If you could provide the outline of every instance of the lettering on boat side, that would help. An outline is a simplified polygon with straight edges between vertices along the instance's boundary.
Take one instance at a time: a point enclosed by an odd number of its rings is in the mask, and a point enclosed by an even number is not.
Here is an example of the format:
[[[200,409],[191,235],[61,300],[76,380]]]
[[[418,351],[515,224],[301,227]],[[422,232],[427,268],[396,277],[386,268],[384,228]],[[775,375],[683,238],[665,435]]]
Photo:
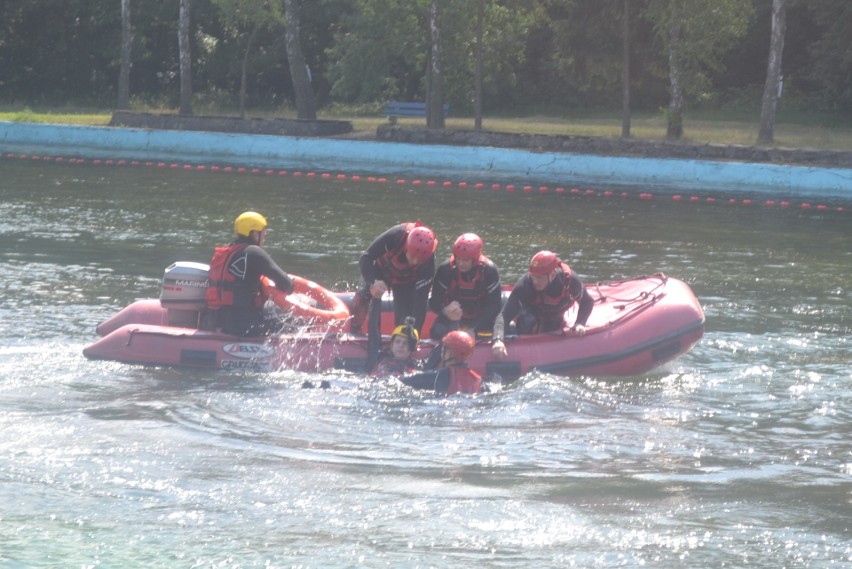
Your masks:
[[[241,358],[251,359],[268,358],[274,354],[274,349],[270,346],[264,344],[250,343],[231,343],[223,346],[223,351],[227,354],[234,357]]]
[[[185,288],[193,288],[206,289],[208,286],[208,280],[201,281],[185,280],[170,280],[166,279],[163,284],[163,290],[174,291],[181,291]]]
[[[270,363],[265,361],[245,360],[221,360],[221,368],[224,370],[242,370],[263,372],[267,372],[271,371],[271,367]]]

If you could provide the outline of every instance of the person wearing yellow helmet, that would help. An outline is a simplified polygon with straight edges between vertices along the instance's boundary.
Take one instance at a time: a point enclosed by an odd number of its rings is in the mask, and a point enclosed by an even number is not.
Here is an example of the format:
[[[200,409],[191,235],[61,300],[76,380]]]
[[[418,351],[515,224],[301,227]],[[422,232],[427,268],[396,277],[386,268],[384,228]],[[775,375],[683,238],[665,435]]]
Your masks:
[[[264,216],[254,211],[248,211],[241,214],[235,219],[234,226],[234,231],[237,236],[248,237],[255,231],[262,233],[264,237],[268,222]]]
[[[505,358],[508,354],[504,341],[504,328],[512,323],[517,334],[540,333],[562,331],[565,327],[565,314],[576,302],[578,306],[577,315],[571,329],[574,334],[584,335],[586,331],[585,325],[594,305],[594,301],[587,291],[582,281],[572,270],[568,264],[560,260],[556,253],[544,250],[537,253],[531,258],[528,272],[518,280],[494,323],[492,346],[493,355],[498,358]]]
[[[387,351],[382,353],[378,362],[370,374],[375,377],[399,377],[417,370],[418,366],[412,356],[417,347],[419,335],[413,324],[413,318],[408,318],[405,324],[396,327],[391,334],[391,341]]]
[[[268,223],[264,216],[254,211],[248,211],[239,215],[234,222],[235,239],[228,245],[216,248],[210,263],[209,278],[206,299],[214,327],[219,328],[225,333],[240,336],[256,336],[274,333],[281,325],[276,321],[264,319],[263,308],[265,300],[261,293],[261,276],[265,276],[274,281],[276,288],[286,293],[293,292],[293,282],[289,275],[280,268],[263,248],[265,243]]]

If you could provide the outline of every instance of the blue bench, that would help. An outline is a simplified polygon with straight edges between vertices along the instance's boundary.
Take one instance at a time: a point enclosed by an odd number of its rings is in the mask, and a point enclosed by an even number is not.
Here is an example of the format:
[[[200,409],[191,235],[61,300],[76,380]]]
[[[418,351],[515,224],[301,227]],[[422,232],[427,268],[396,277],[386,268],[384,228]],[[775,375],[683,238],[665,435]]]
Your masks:
[[[398,117],[427,117],[426,103],[420,102],[407,102],[389,101],[383,109],[383,114],[387,116],[392,124],[395,124]],[[443,104],[443,113],[446,118],[449,108],[449,104]]]

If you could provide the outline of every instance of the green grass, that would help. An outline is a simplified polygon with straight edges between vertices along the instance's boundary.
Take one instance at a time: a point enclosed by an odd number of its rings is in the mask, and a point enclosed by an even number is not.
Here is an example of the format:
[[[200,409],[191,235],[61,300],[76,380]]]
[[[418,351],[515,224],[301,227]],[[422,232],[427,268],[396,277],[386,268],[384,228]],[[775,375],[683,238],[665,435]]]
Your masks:
[[[621,118],[619,114],[581,112],[574,115],[564,114],[558,115],[533,114],[525,116],[486,116],[483,120],[483,128],[488,131],[553,135],[566,135],[615,138],[621,136]],[[775,127],[775,147],[827,149],[852,151],[852,130],[849,118],[803,113],[780,115]],[[709,112],[705,111],[685,114],[683,142],[742,145],[749,146],[754,144],[758,131],[758,116],[751,118],[741,113]],[[92,125],[107,125],[111,117],[111,111],[94,109],[68,110],[17,108],[0,107],[0,121]],[[375,128],[388,122],[375,106],[359,107],[334,107],[321,112],[320,118],[350,120],[357,135],[368,137],[375,133]],[[631,120],[631,136],[637,139],[664,140],[666,125],[662,113],[635,113]],[[266,118],[294,117],[292,109],[250,110],[247,116]],[[446,126],[451,129],[474,129],[473,117],[447,117]],[[425,119],[399,119],[400,126],[425,126]],[[237,114],[232,112],[211,112],[206,109],[196,114]],[[176,112],[172,109],[143,109],[150,112]]]
[[[17,122],[64,124],[89,125],[99,126],[108,124],[112,114],[108,111],[95,110],[55,112],[50,110],[44,110],[34,111],[26,107],[19,109],[4,109],[0,106],[0,120],[4,121]]]

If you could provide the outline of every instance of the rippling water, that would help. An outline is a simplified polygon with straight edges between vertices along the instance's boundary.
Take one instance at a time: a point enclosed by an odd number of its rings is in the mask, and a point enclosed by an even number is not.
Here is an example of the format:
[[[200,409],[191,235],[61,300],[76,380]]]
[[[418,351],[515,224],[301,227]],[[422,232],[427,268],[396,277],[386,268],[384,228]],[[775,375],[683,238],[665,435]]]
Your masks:
[[[852,223],[844,212],[545,195],[152,169],[30,163],[3,159],[0,163],[0,561],[2,567],[512,567],[845,567],[852,563],[852,407],[849,394],[852,321]],[[443,257],[457,234],[478,231],[507,282],[516,280],[532,252],[547,247],[559,251],[588,282],[662,271],[691,283],[708,316],[705,337],[694,350],[657,374],[627,379],[530,375],[487,396],[438,398],[349,375],[327,374],[331,389],[300,389],[305,373],[235,374],[140,367],[84,360],[80,350],[93,339],[95,325],[136,298],[156,296],[164,267],[176,260],[207,261],[213,246],[227,239],[233,217],[244,209],[259,209],[272,221],[267,248],[285,269],[339,289],[357,284],[357,256],[376,234],[395,222],[419,217],[437,229]]]

